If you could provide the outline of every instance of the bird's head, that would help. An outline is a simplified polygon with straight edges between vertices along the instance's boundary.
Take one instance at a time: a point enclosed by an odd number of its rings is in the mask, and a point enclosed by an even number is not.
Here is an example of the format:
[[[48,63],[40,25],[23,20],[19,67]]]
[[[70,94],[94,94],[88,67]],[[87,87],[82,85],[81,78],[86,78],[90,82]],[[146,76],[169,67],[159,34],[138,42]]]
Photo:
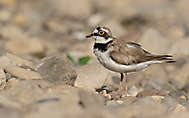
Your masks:
[[[85,37],[88,38],[93,37],[95,39],[95,43],[100,43],[104,44],[112,40],[113,40],[112,34],[110,29],[106,27],[98,27],[100,26],[96,27],[94,31],[90,34]]]

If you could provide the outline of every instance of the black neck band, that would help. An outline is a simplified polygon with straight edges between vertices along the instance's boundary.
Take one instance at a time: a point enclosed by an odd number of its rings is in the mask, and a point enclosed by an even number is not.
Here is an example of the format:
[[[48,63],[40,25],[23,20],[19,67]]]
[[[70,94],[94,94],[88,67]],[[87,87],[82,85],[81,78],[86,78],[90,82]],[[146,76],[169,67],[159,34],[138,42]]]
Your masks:
[[[95,43],[94,45],[94,49],[98,49],[98,50],[103,52],[107,51],[108,44],[110,44],[113,40],[110,41],[104,44],[102,43]]]

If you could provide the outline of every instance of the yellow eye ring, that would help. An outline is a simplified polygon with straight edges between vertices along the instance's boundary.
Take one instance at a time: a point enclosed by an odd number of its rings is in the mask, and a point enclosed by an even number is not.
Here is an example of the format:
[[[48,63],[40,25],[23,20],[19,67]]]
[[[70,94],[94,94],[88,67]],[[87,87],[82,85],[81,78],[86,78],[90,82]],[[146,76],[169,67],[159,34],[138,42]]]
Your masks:
[[[100,35],[104,35],[104,31],[99,31],[98,34]]]

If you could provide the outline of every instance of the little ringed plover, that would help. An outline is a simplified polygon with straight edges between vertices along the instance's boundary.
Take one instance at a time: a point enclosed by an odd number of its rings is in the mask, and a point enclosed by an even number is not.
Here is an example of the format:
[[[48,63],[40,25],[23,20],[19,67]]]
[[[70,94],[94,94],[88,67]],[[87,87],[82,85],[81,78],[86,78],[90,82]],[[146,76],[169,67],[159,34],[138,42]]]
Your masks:
[[[85,37],[88,38],[92,37],[95,41],[93,49],[93,51],[100,63],[106,68],[112,71],[117,72],[121,74],[120,85],[120,90],[122,87],[122,82],[124,78],[128,72],[135,72],[143,69],[153,64],[169,63],[176,62],[172,59],[172,55],[158,55],[152,54],[149,52],[143,49],[139,44],[132,42],[128,42],[121,40],[118,39],[113,36],[112,37],[112,33],[110,29],[106,27],[96,27],[94,31],[90,34]],[[127,91],[127,83],[126,85],[126,93]]]

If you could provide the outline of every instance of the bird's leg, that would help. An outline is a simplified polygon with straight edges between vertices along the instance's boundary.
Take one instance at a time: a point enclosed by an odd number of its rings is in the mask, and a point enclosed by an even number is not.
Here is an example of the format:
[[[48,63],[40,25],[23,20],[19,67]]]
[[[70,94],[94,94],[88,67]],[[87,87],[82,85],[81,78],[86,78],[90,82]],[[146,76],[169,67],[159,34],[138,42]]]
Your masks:
[[[121,74],[120,83],[119,91],[121,92],[121,91],[123,87],[122,88],[123,85],[122,84],[124,77],[124,73],[119,73]]]
[[[127,73],[125,73],[125,87],[126,97],[128,93],[128,82],[127,77]]]

